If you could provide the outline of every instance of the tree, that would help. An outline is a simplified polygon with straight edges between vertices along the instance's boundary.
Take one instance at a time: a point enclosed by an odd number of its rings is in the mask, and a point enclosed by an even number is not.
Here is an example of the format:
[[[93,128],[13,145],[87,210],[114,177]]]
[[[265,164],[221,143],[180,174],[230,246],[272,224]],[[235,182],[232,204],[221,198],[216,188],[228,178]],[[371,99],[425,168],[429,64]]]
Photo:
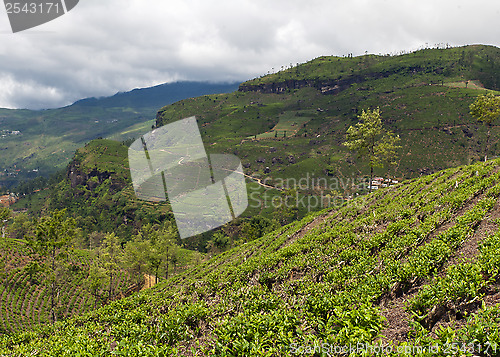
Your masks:
[[[119,264],[121,260],[123,255],[120,243],[117,236],[113,233],[109,233],[105,235],[105,236],[101,247],[99,251],[99,259],[107,277],[108,287],[108,299],[113,300],[115,293],[115,286],[117,282],[117,278],[120,268]]]
[[[109,283],[109,277],[105,269],[100,266],[98,259],[94,260],[89,269],[89,274],[87,278],[84,283],[85,286],[89,292],[94,298],[94,309],[98,308],[97,307],[97,303],[102,299],[106,289]]]
[[[383,167],[383,162],[392,162],[396,155],[396,150],[402,147],[397,145],[400,141],[399,136],[395,136],[392,132],[384,129],[382,125],[379,108],[372,110],[368,109],[367,111],[363,110],[361,115],[358,116],[359,122],[354,126],[349,127],[346,134],[346,141],[342,144],[349,149],[357,152],[359,158],[368,160],[368,164],[370,168],[370,174],[369,193],[372,189],[373,171],[375,167]]]
[[[146,270],[146,261],[144,257],[144,249],[145,243],[140,238],[136,236],[133,240],[129,242],[125,245],[124,252],[122,259],[125,268],[129,273],[132,283],[139,285],[144,281],[144,274]]]
[[[165,273],[165,278],[168,279],[169,269],[169,263],[173,263],[173,271],[175,274],[176,265],[179,261],[179,251],[180,247],[176,244],[176,240],[178,236],[177,230],[170,225],[168,225],[159,232],[157,240],[153,242],[164,267]]]
[[[69,243],[74,236],[76,223],[74,219],[65,217],[66,210],[54,210],[51,216],[46,216],[34,221],[34,235],[26,237],[27,242],[34,252],[44,259],[43,263],[50,289],[51,322],[56,322],[56,300],[60,287],[60,282],[64,277],[66,269],[65,264],[56,264],[57,260],[62,261],[66,258],[69,247]]]
[[[12,237],[19,239],[23,239],[32,229],[32,223],[27,214],[25,213],[18,213],[13,217],[7,230],[8,234]]]
[[[470,114],[479,121],[488,126],[486,145],[485,148],[485,154],[484,159],[487,160],[487,153],[489,148],[489,144],[491,132],[491,125],[500,115],[500,96],[495,96],[491,93],[486,94],[478,96],[475,102],[470,105]]]
[[[139,284],[143,281],[145,272],[155,276],[155,283],[157,283],[161,272],[164,271],[165,278],[168,278],[169,268],[169,262],[177,263],[178,259],[178,252],[179,248],[175,242],[178,235],[172,226],[167,226],[160,229],[149,224],[141,227],[141,231],[125,246],[123,261],[128,271],[134,279],[134,283]]]

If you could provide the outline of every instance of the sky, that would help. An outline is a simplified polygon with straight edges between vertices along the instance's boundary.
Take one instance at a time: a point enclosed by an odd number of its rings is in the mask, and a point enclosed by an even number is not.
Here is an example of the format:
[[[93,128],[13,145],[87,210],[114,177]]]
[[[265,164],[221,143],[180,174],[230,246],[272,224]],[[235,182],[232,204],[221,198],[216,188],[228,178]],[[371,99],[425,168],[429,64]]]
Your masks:
[[[113,95],[117,92],[182,80],[193,80],[222,82],[235,81],[240,82],[263,75],[290,64],[302,63],[322,55],[394,54],[442,44],[457,46],[472,44],[485,44],[500,46],[500,0],[418,0],[173,0],[80,0],[77,6],[65,15],[43,25],[13,34],[5,8],[0,7],[0,107],[11,108],[48,109],[67,105],[81,98]]]

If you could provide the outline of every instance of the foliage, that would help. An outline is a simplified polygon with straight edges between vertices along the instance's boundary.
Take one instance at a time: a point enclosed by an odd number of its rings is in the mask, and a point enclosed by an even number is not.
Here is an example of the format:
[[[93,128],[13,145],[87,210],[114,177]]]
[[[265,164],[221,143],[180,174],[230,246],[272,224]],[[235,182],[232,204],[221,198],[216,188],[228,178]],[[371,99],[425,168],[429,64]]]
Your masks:
[[[361,115],[358,116],[359,121],[355,126],[351,126],[347,129],[346,140],[343,144],[350,150],[357,151],[359,157],[367,159],[370,170],[370,181],[369,186],[371,192],[373,172],[374,167],[382,167],[384,162],[392,162],[396,155],[396,150],[402,147],[397,145],[400,139],[391,132],[383,129],[379,108],[372,110],[363,110]]]
[[[493,256],[497,248],[498,232],[488,237],[480,244],[478,260],[454,262],[450,259],[468,239],[482,232],[481,225],[498,203],[500,188],[499,160],[450,169],[409,181],[351,200],[341,207],[318,212],[219,254],[210,259],[159,282],[155,287],[113,302],[85,315],[59,322],[45,329],[37,328],[27,335],[15,335],[0,339],[0,355],[26,355],[37,349],[41,355],[57,355],[67,351],[84,351],[90,355],[121,354],[138,355],[138,346],[144,355],[205,355],[209,356],[260,355],[289,356],[300,350],[307,355],[317,346],[386,342],[384,330],[390,322],[385,320],[382,303],[413,289],[417,292],[407,308],[414,313],[407,342],[393,341],[403,346],[428,346],[438,343],[481,343],[484,352],[485,344],[498,343],[498,311],[487,305],[478,310],[484,295],[496,285],[497,262]],[[142,273],[151,273],[156,267],[147,262],[151,249],[169,235],[154,225],[145,225],[124,248],[124,261],[140,267]],[[443,316],[461,318],[467,321],[458,328],[440,327]],[[435,334],[428,332],[431,325]]]
[[[496,96],[490,92],[485,95],[480,95],[476,98],[475,102],[470,105],[470,114],[479,121],[486,124],[490,124],[494,121],[500,117],[500,96]]]

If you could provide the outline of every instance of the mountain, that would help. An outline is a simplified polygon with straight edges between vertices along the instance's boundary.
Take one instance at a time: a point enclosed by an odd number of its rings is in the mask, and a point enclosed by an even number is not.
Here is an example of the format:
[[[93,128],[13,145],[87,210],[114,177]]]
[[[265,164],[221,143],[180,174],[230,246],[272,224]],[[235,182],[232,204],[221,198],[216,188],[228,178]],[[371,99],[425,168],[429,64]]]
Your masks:
[[[43,355],[52,356],[108,354],[158,356],[242,356],[265,355],[273,356],[312,355],[372,355],[370,348],[384,348],[384,355],[398,356],[409,349],[412,356],[445,355],[444,349],[454,348],[454,343],[466,346],[467,351],[456,351],[455,355],[473,355],[496,356],[500,338],[499,282],[500,215],[500,159],[452,168],[410,180],[349,201],[340,207],[317,212],[253,241],[242,244],[199,265],[160,283],[152,288],[83,315],[14,335],[0,335],[0,354],[7,356]]]
[[[116,107],[131,108],[142,108],[151,110],[151,114],[154,115],[160,107],[183,99],[211,94],[231,92],[238,88],[238,83],[217,83],[189,81],[181,81],[183,82],[168,83],[146,88],[137,88],[127,92],[121,92],[109,97],[95,98],[88,98],[77,101],[71,106],[86,107],[91,107],[112,108]]]
[[[125,93],[118,93],[112,97],[84,99],[64,108],[45,110],[20,110],[0,109],[0,181],[0,187],[10,188],[27,179],[42,175],[46,176],[65,167],[72,157],[75,150],[91,140],[101,137],[108,137],[118,140],[130,139],[148,131],[154,123],[153,119],[158,109],[166,104],[183,99],[207,94],[231,92],[237,89],[237,84],[226,84],[202,82],[179,82],[156,86],[151,88],[136,89]]]
[[[500,159],[478,162],[486,154],[490,157],[498,154],[499,125],[485,127],[469,116],[469,106],[480,93],[497,92],[500,49],[489,46],[470,46],[461,48],[429,49],[399,56],[324,57],[240,84],[235,93],[207,95],[178,101],[160,109],[154,123],[157,127],[195,114],[208,153],[231,153],[241,158],[248,179],[249,207],[240,220],[202,237],[173,242],[180,246],[207,252],[212,258],[160,282],[153,288],[53,325],[43,325],[21,333],[10,333],[15,306],[32,305],[17,282],[23,275],[9,275],[0,296],[2,315],[9,319],[0,335],[0,355],[87,355],[206,356],[377,355],[394,355],[496,355],[500,340],[499,321],[500,177]],[[136,200],[131,186],[125,143],[99,138],[78,149],[63,175],[51,187],[18,202],[42,216],[62,207],[77,220],[82,239],[114,231],[124,247],[120,254],[133,251],[139,263],[140,252],[148,255],[147,273],[158,269],[172,272],[170,252],[158,255],[160,231],[175,237],[169,205]],[[355,124],[362,109],[377,107],[381,110],[384,126],[400,136],[402,145],[396,165],[377,169],[379,183],[389,176],[392,184],[368,194],[359,184],[368,171],[366,163],[342,146],[348,126]],[[14,217],[8,228],[33,226]],[[487,131],[492,139],[486,146]],[[81,102],[80,109],[92,106]]]
[[[259,178],[272,186],[280,186],[294,178],[296,182],[307,177],[323,178],[332,183],[340,181],[356,181],[369,172],[366,161],[360,160],[343,146],[347,128],[357,122],[362,110],[380,108],[384,127],[400,136],[402,146],[396,164],[376,169],[376,175],[395,177],[399,179],[411,178],[479,160],[486,152],[489,156],[499,154],[500,127],[498,122],[487,128],[469,115],[469,106],[478,95],[491,91],[498,94],[500,87],[500,48],[479,45],[444,49],[427,49],[397,56],[366,55],[357,57],[344,57],[326,56],[242,83],[236,93],[188,99],[164,107],[158,112],[156,126],[161,126],[170,122],[193,115],[197,116],[208,151],[238,154],[245,166],[245,174]],[[490,129],[493,140],[486,148],[487,133]],[[344,191],[341,187],[334,190]]]

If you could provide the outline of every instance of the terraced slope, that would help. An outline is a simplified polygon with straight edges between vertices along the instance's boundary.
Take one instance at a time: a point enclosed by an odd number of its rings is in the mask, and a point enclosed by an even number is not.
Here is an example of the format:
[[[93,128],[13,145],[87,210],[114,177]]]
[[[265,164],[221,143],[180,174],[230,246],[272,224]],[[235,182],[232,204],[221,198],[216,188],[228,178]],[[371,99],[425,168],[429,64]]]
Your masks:
[[[31,279],[26,269],[26,265],[31,261],[24,241],[8,239],[3,242],[0,251],[0,256],[6,264],[5,269],[0,277],[0,333],[24,332],[39,325],[50,323],[50,288],[47,282],[40,276]],[[67,259],[71,266],[71,274],[63,281],[59,292],[56,313],[59,319],[61,319],[91,311],[94,305],[94,299],[84,285],[91,259],[86,251],[74,251]],[[126,287],[126,277],[124,272],[120,272],[117,285],[119,290]]]
[[[0,337],[0,355],[9,356],[102,356],[109,355],[144,356],[280,356],[372,355],[374,344],[385,345],[383,355],[400,355],[400,351],[409,351],[407,355],[499,356],[500,336],[499,280],[500,264],[498,252],[500,248],[500,160],[449,169],[399,184],[353,200],[341,208],[318,212],[251,242],[239,246],[146,291],[113,303],[103,308],[58,324],[15,335]]]

